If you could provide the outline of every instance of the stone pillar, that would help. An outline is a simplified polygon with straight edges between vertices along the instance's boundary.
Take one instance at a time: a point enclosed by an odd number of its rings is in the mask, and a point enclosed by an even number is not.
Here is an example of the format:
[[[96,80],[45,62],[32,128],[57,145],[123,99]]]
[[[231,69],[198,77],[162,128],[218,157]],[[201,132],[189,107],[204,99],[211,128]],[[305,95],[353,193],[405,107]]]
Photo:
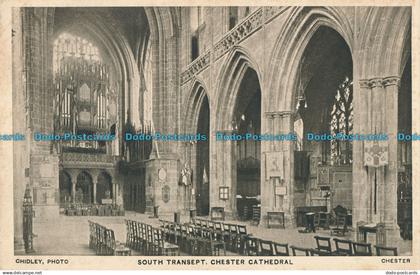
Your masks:
[[[353,180],[352,187],[352,205],[353,227],[353,232],[357,233],[356,226],[358,221],[368,222],[370,219],[370,208],[369,204],[370,200],[370,187],[368,183],[369,182],[367,170],[364,166],[363,155],[363,142],[353,142],[353,155],[352,176]],[[368,80],[361,80],[358,86],[356,83],[353,88],[354,100],[354,133],[369,134],[371,133],[370,113],[371,105],[371,92],[369,82]]]
[[[200,179],[198,177],[198,173],[197,169],[199,165],[198,166],[197,159],[197,144],[196,142],[192,143],[188,142],[184,145],[187,146],[187,151],[191,160],[189,160],[193,174],[192,177],[192,188],[191,192],[190,197],[185,199],[191,200],[190,201],[190,208],[192,209],[196,209],[197,205],[196,204],[196,197],[198,194],[198,184],[197,184]],[[194,196],[192,193],[194,189]]]
[[[213,142],[216,149],[216,160],[214,160],[216,167],[216,173],[217,179],[210,178],[211,185],[210,188],[210,207],[224,207],[226,217],[230,219],[237,219],[237,207],[236,198],[237,190],[236,151],[236,141],[223,140]],[[220,187],[225,187],[229,188],[229,196],[228,200],[220,199]],[[221,130],[216,132],[225,135],[231,135],[235,133],[233,130]]]
[[[93,202],[91,203],[96,204],[97,188],[97,182],[98,182],[97,178],[93,180]]]
[[[71,180],[72,188],[71,192],[72,200],[73,204],[75,201],[76,189],[77,179],[73,179],[73,177]]]
[[[390,246],[394,245],[399,238],[397,220],[397,192],[398,176],[397,165],[398,159],[396,135],[398,131],[398,101],[399,77],[386,77],[360,81],[360,91],[356,90],[355,99],[359,98],[355,105],[355,125],[362,134],[388,134],[388,165],[376,168],[372,167],[365,167],[363,163],[363,142],[354,142],[353,153],[354,158],[353,167],[353,225],[356,226],[358,222],[373,223],[378,223],[380,222],[385,224],[385,244]],[[375,203],[375,176],[376,178],[376,206]],[[354,232],[357,232],[356,227]]]
[[[293,165],[294,141],[263,141],[261,145],[261,218],[261,225],[266,226],[267,212],[274,211],[281,211],[285,213],[285,221],[287,227],[295,227],[293,194],[294,190],[294,178]],[[268,112],[265,116],[265,129],[261,133],[276,135],[293,133],[292,115],[292,111],[281,111],[279,112]],[[283,203],[279,206],[275,206],[275,201],[274,186],[272,180],[272,176],[276,177],[281,174],[281,179],[285,188],[286,192],[283,196]],[[272,161],[276,161],[280,166],[278,171],[268,172]]]
[[[76,188],[78,172],[77,170],[67,170],[69,173],[71,184],[71,191],[72,203],[76,202],[75,201],[76,192]]]
[[[176,211],[181,211],[185,198],[180,196],[185,187],[178,184],[179,178],[178,159],[169,154],[161,154],[159,159],[151,159],[146,165],[146,176],[147,180],[146,187],[146,213],[153,213],[153,206],[159,206],[159,215],[172,215]]]
[[[371,188],[372,200],[370,212],[371,216],[371,220],[369,222],[377,223],[383,221],[385,200],[384,202],[384,175],[385,171],[383,167],[376,168],[368,167],[368,183],[370,183]],[[382,83],[382,78],[374,78],[369,81],[370,84],[372,97],[370,113],[371,113],[371,123],[370,134],[378,134],[385,133],[385,128],[384,128],[386,116],[384,113],[383,107],[386,103],[385,102],[385,98],[384,89]],[[376,206],[374,200],[375,196],[375,177],[376,179]],[[392,123],[391,121],[388,123]]]
[[[117,194],[116,195],[117,187],[116,189],[116,184],[113,180],[112,185],[112,204],[115,205],[116,205],[116,196]],[[95,188],[96,190],[96,187]]]
[[[25,61],[22,55],[23,43],[22,12],[20,8],[12,8],[12,20],[14,35],[12,35],[12,57],[13,61],[12,68],[12,77],[13,117],[13,127],[9,127],[15,133],[20,133],[25,134],[26,140],[18,142],[13,142],[13,172],[14,226],[14,247],[15,253],[24,253],[23,234],[23,214],[22,209],[25,187],[29,182],[28,174],[30,165],[29,157],[30,143],[30,134],[27,130],[28,122],[25,115],[25,107],[27,102],[27,98],[25,98],[26,74],[24,66]]]
[[[398,100],[399,84],[400,80],[399,77],[388,77],[383,79],[383,83],[385,90],[385,98],[386,102],[383,106],[386,110],[386,131],[390,137],[389,144],[389,164],[385,173],[384,204],[384,216],[383,221],[385,225],[386,235],[386,245],[393,246],[400,240],[399,229],[397,222],[397,196],[398,174],[398,142],[396,138],[398,130]]]

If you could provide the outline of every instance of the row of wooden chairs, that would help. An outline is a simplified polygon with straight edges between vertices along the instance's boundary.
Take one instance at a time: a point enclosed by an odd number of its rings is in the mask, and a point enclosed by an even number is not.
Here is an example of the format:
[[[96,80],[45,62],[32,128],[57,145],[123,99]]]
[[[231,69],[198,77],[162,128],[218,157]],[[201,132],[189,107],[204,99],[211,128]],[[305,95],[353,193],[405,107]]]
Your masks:
[[[167,242],[167,236],[165,235],[165,231],[160,228],[156,228],[150,225],[136,221],[130,220],[125,220],[126,222],[127,235],[126,236],[126,245],[132,249],[140,252],[144,255],[163,256],[174,256],[179,255],[180,251],[178,245]]]
[[[220,222],[215,222],[210,220],[202,219],[194,219],[193,224],[197,227],[199,231],[202,229],[209,230],[215,234],[217,240],[224,242],[225,246],[227,250],[232,252],[244,255],[245,253],[245,246],[247,239],[252,235],[247,233],[247,229],[245,225],[228,223]]]
[[[178,245],[181,251],[187,254],[197,256],[206,256],[219,255],[222,253],[226,256],[226,248],[222,236],[214,228],[212,229],[191,223],[180,224],[163,220],[160,220],[161,224],[161,227],[165,233],[168,242]]]
[[[191,255],[219,255],[222,250],[226,256],[226,250],[242,255],[257,256],[289,256],[288,244],[284,244],[268,241],[253,237],[252,235],[247,233],[246,226],[237,224],[231,224],[202,219],[194,219],[191,223],[182,225],[167,221],[161,220],[162,226],[168,233],[169,239],[173,242],[178,240],[181,250]]]
[[[96,255],[114,255],[115,253],[116,243],[115,238],[114,231],[103,226],[97,223],[93,222],[89,220],[89,232],[90,230],[89,239],[89,247],[95,250]]]
[[[315,249],[310,248],[306,248],[291,246],[293,256],[373,256],[372,250],[372,246],[370,243],[356,242],[349,240],[334,238],[333,240],[335,244],[335,250],[333,250],[332,245],[331,239],[329,237],[315,236],[316,245]],[[398,255],[396,247],[387,247],[383,246],[375,245],[376,255],[379,256],[396,256]]]

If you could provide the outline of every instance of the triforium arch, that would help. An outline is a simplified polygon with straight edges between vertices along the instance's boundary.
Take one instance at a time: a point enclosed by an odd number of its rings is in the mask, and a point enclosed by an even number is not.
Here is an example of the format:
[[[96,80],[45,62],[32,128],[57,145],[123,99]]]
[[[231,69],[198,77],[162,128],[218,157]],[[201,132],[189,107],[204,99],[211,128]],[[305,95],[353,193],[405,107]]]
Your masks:
[[[214,100],[215,108],[211,112],[211,117],[214,118],[211,122],[212,135],[211,142],[211,172],[210,180],[213,184],[210,187],[210,206],[224,207],[227,215],[236,217],[238,213],[237,196],[238,189],[237,156],[238,144],[235,140],[225,141],[221,141],[214,137],[215,134],[220,133],[224,135],[228,135],[237,134],[241,121],[241,117],[245,122],[245,118],[236,112],[245,112],[244,108],[253,103],[258,106],[256,115],[258,121],[257,123],[260,128],[261,118],[261,97],[263,93],[261,86],[261,80],[262,78],[260,68],[256,62],[252,59],[248,51],[241,47],[234,47],[227,57],[225,62],[220,71],[215,92],[216,96]],[[256,170],[258,175],[256,180],[257,193],[260,192],[260,174],[261,169],[260,165],[261,155],[259,149],[258,152],[258,161],[255,160]],[[248,90],[243,83],[247,81],[251,81],[253,91]],[[258,102],[248,102],[256,97]]]

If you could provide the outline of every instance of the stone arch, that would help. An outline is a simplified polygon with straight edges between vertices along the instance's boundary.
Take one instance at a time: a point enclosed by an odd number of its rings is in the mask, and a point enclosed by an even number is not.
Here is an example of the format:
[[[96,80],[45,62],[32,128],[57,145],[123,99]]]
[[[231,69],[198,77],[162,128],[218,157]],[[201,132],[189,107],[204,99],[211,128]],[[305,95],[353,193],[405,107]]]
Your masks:
[[[75,201],[77,203],[88,203],[88,204],[92,203],[93,199],[93,180],[92,176],[88,171],[84,170],[82,170],[77,176],[75,184],[76,188]]]
[[[71,202],[72,194],[72,190],[73,186],[72,185],[76,183],[71,181],[73,180],[72,179],[71,174],[64,170],[60,170],[59,175],[59,200],[60,204],[63,204],[67,202]]]
[[[104,170],[100,170],[97,177],[96,196],[96,202],[94,203],[101,203],[103,198],[104,199],[109,199],[114,198],[115,194],[114,195],[113,184],[113,179],[111,174]]]
[[[208,91],[206,87],[203,83],[203,81],[196,78],[190,90],[186,99],[186,105],[185,103],[186,108],[183,116],[184,118],[184,126],[182,127],[185,133],[189,133],[189,132],[193,133],[197,130],[198,120],[199,113],[205,98],[209,99],[209,109],[210,107],[210,100],[207,91]]]
[[[363,53],[360,59],[362,62],[359,73],[361,78],[369,79],[377,77],[401,76],[404,69],[405,62],[407,57],[406,53],[409,42],[408,41],[411,34],[411,12],[409,7],[377,7],[375,8],[369,8],[365,21],[372,28],[365,28],[365,30],[361,35],[360,49]],[[386,18],[393,18],[393,20],[383,20]]]
[[[261,71],[258,65],[251,57],[248,51],[242,47],[236,46],[231,51],[228,56],[226,61],[223,65],[217,78],[218,79],[217,94],[217,100],[215,103],[216,130],[231,130],[231,123],[235,107],[235,103],[239,90],[239,86],[245,74],[249,68],[253,69],[257,75],[261,87]]]
[[[274,61],[268,70],[267,85],[267,89],[273,95],[265,97],[272,99],[267,105],[269,111],[292,111],[295,104],[295,96],[297,81],[299,64],[307,45],[312,37],[321,26],[325,26],[334,30],[343,37],[349,47],[350,51],[353,56],[353,30],[349,20],[340,8],[330,7],[294,7],[282,29],[269,59]]]

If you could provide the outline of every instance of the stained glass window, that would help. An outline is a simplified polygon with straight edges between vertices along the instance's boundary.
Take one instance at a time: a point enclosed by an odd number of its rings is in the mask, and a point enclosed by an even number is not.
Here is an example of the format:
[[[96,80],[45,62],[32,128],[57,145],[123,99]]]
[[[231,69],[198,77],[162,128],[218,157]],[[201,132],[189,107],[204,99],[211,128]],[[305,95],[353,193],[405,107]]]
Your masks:
[[[333,136],[339,133],[347,135],[353,134],[353,83],[348,76],[338,87],[330,113],[330,131]],[[352,163],[352,144],[350,141],[338,140],[331,140],[331,164],[336,165],[344,165]]]

